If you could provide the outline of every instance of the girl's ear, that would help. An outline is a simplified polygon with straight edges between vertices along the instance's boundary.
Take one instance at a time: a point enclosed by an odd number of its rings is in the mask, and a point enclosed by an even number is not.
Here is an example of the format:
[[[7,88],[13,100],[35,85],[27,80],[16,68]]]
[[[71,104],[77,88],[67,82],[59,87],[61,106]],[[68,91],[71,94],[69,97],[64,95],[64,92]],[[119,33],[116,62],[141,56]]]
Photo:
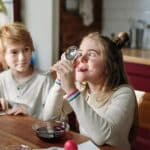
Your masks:
[[[117,64],[116,63],[112,64],[114,65],[114,70],[116,71],[117,68]]]
[[[116,73],[117,71],[117,64],[115,63],[113,63],[113,73]]]

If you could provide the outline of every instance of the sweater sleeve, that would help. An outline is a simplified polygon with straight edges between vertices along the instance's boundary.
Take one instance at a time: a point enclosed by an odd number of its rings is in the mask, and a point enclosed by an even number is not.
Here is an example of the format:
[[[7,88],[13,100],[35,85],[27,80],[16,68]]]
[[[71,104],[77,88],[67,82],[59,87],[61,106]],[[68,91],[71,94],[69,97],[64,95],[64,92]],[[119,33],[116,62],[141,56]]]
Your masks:
[[[94,110],[89,105],[85,100],[84,96],[81,92],[80,94],[77,92],[74,97],[68,97],[68,102],[69,100],[70,104],[75,112],[80,126],[86,133],[88,137],[92,139],[97,145],[102,145],[104,144],[117,145],[117,147],[119,142],[121,146],[122,145],[124,144],[122,138],[124,138],[124,136],[128,137],[129,131],[131,127],[131,125],[133,121],[133,116],[135,108],[135,95],[134,95],[132,90],[128,88],[126,89],[128,90],[121,91],[123,90],[119,90],[115,92],[111,98],[111,102],[108,106],[107,110],[103,113],[103,115],[99,114]],[[123,126],[127,132],[126,135],[122,135],[125,133],[121,131],[122,129]],[[97,108],[100,109],[102,108]]]
[[[45,121],[53,119],[60,119],[64,114],[64,116],[72,111],[71,107],[68,107],[68,106],[64,100],[63,97],[64,93],[62,89],[59,81],[57,79],[54,84],[50,90],[50,91],[46,99],[46,100],[43,111],[43,120]],[[65,107],[65,111],[64,109]]]

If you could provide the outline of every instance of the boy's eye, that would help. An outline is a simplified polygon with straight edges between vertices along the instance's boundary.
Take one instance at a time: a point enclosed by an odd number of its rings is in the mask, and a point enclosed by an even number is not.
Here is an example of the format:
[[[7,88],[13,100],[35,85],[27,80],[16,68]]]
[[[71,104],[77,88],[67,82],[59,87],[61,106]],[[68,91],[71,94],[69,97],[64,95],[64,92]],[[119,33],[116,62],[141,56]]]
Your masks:
[[[27,52],[31,49],[29,47],[25,47],[24,50],[26,52]]]
[[[18,52],[14,50],[15,51],[11,51],[11,54],[15,55],[15,54],[19,53]]]

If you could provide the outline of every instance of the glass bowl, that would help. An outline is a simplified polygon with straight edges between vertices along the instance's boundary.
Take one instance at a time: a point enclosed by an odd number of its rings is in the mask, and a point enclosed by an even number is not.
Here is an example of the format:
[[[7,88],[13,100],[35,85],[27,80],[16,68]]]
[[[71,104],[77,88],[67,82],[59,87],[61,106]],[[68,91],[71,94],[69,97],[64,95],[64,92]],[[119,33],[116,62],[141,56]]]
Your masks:
[[[43,121],[33,124],[32,128],[36,133],[37,136],[42,140],[47,142],[59,140],[64,137],[65,132],[68,130],[69,130],[69,125],[63,121],[52,121],[46,122]]]

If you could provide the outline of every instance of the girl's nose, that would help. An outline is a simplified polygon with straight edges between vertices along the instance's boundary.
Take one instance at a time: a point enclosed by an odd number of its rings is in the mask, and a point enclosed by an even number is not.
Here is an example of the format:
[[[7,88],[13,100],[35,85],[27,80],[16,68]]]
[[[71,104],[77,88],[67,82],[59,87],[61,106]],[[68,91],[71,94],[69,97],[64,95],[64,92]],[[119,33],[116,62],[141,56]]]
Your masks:
[[[88,59],[86,55],[81,55],[77,57],[74,62],[74,67],[76,67],[81,63],[87,63]]]

